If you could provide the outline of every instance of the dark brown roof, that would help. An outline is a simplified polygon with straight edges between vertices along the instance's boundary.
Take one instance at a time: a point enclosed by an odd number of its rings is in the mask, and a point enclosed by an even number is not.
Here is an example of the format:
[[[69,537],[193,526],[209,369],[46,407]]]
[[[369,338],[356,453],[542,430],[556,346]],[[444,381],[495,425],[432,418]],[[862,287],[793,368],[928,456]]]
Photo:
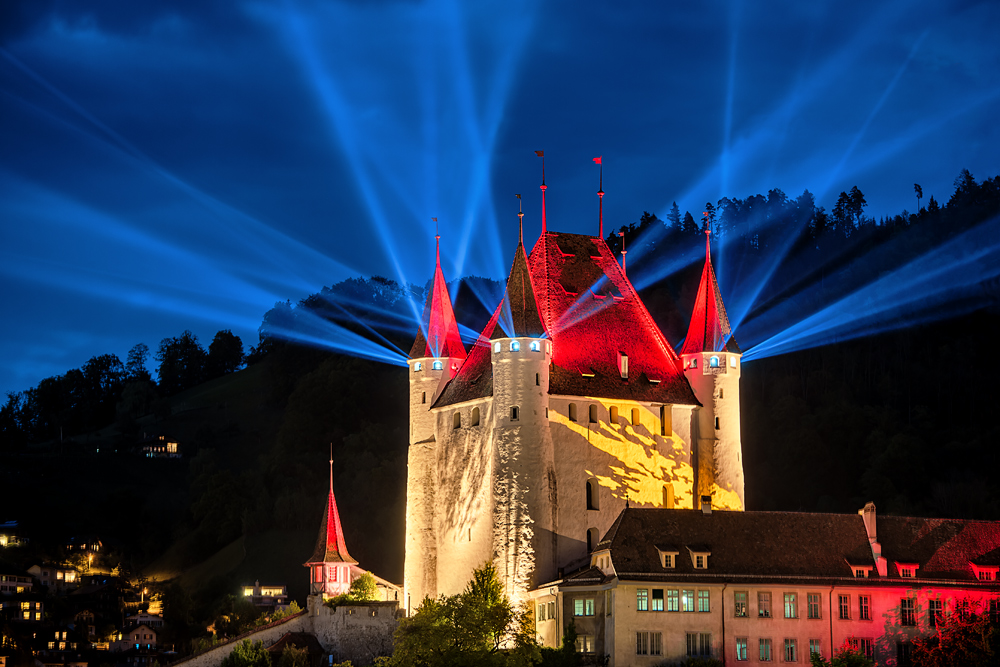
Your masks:
[[[815,579],[852,577],[851,564],[875,565],[862,518],[856,514],[711,511],[626,508],[597,548],[610,548],[613,564],[620,579],[695,578],[707,575],[737,578],[741,576]],[[996,558],[1000,543],[1000,522],[992,522],[877,516],[877,535],[884,556],[889,562],[888,578],[898,577],[893,562],[919,563],[918,578],[975,581],[970,562]],[[674,569],[664,570],[655,544],[674,544],[682,548]],[[695,570],[686,549],[711,551],[707,570]]]
[[[509,275],[503,300],[500,306],[499,317],[490,335],[490,339],[521,337],[532,337],[539,338],[545,336],[546,332],[541,319],[527,259],[523,245],[519,244],[516,249],[513,264]]]

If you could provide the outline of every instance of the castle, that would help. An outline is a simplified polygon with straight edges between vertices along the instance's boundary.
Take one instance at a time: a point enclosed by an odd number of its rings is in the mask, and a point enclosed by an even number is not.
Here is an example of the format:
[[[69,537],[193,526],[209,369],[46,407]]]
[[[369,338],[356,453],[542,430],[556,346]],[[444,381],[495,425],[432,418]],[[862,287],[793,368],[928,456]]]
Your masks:
[[[427,597],[460,592],[476,567],[492,559],[513,602],[523,602],[532,588],[590,563],[591,553],[625,507],[744,509],[744,483],[740,435],[739,388],[741,355],[731,331],[712,266],[709,244],[689,330],[679,355],[666,340],[603,238],[603,220],[597,237],[547,230],[544,183],[542,187],[542,232],[529,255],[520,236],[501,303],[469,351],[463,346],[440,262],[440,244],[433,281],[409,361],[410,413],[403,604],[412,612]]]

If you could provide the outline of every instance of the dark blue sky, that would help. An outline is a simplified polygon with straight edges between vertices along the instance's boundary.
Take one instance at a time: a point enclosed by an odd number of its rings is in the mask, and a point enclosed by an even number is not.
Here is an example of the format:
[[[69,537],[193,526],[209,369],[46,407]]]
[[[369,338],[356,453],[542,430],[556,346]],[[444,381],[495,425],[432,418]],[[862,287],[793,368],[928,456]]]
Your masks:
[[[206,345],[218,329],[230,328],[251,345],[263,313],[278,300],[299,298],[354,274],[379,274],[424,284],[433,268],[433,217],[440,218],[445,273],[504,276],[516,241],[516,193],[524,193],[527,239],[534,241],[540,224],[537,149],[545,149],[550,226],[593,234],[597,224],[595,156],[604,155],[607,226],[636,221],[644,209],[664,215],[673,200],[697,216],[705,202],[780,188],[793,198],[807,188],[830,210],[839,192],[857,184],[867,196],[869,216],[915,209],[914,183],[944,202],[963,166],[979,178],[1000,174],[1000,4],[993,2],[787,2],[751,3],[433,2],[181,1],[153,3],[33,0],[0,3],[0,285],[7,301],[0,336],[0,391],[22,390],[106,351],[124,355],[138,341],[155,350],[161,338],[192,329]]]

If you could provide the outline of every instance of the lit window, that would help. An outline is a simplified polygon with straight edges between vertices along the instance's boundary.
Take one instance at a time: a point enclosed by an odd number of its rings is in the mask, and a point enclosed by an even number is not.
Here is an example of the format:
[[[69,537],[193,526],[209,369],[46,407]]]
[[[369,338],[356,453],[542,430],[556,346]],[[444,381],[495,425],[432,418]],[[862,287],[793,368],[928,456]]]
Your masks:
[[[770,592],[758,592],[758,614],[760,618],[771,618],[771,607]]]
[[[494,345],[494,351],[495,353],[499,353],[501,349],[501,343],[497,341]]]
[[[679,590],[675,589],[669,589],[667,592],[667,612],[679,612]]]
[[[511,341],[510,346],[510,351],[515,352],[519,351],[520,349],[520,345],[519,341]]]
[[[691,590],[682,590],[681,595],[681,608],[682,612],[694,612],[695,610],[694,602],[695,598],[695,591]]]
[[[709,361],[711,362],[709,364],[711,368],[718,368],[719,366],[719,357],[717,356],[712,356]]]
[[[541,345],[539,341],[532,341],[529,346],[530,351],[537,352],[541,351]]]
[[[914,569],[911,567],[900,567],[900,576],[906,578],[912,578],[914,575]]]
[[[759,641],[759,660],[762,662],[770,662],[772,659],[772,644],[770,638],[761,638]]]
[[[664,611],[664,594],[663,589],[652,589],[652,602],[651,611]]]
[[[697,358],[692,358],[690,364],[690,368],[697,368],[698,366],[697,362]]]
[[[414,366],[414,370],[418,372],[423,370],[422,369],[422,362],[416,362]]]
[[[797,618],[797,595],[794,593],[784,593],[784,618]]]
[[[866,578],[867,576],[867,571],[863,568],[856,568],[855,571],[855,577],[858,578]]]
[[[576,640],[576,649],[578,653],[594,653],[594,639],[593,635],[579,635]]]
[[[748,601],[747,603],[748,594],[744,591],[734,592],[734,617],[747,617]]]
[[[706,590],[698,590],[698,612],[710,612],[710,592]]]
[[[797,640],[795,639],[786,638],[784,641],[785,653],[785,662],[793,662],[797,661]]]
[[[443,362],[439,361],[434,361],[432,364],[432,370],[443,370]]]
[[[736,637],[736,661],[744,661],[748,660],[748,638],[742,637]]]
[[[632,417],[632,422],[633,426],[640,425],[641,423],[641,414],[639,408],[633,408],[631,413]]]
[[[637,589],[637,596],[636,607],[637,611],[648,611],[648,589]]]
[[[731,356],[730,359],[729,364],[731,367],[735,367],[737,363],[736,360],[736,358]]]

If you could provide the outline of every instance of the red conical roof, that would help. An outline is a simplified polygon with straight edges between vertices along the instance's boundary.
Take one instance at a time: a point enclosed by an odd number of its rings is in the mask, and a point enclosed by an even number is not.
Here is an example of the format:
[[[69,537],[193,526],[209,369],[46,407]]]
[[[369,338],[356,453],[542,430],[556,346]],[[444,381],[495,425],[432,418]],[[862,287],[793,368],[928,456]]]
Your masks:
[[[716,352],[736,347],[730,351],[740,352],[732,338],[730,325],[711,262],[710,249],[710,232],[706,230],[706,259],[694,306],[688,333],[680,354],[707,352]]]
[[[356,560],[351,557],[347,550],[338,510],[334,494],[331,469],[331,482],[327,505],[321,524],[316,546],[312,555],[306,566],[319,563],[338,563],[357,564]]]
[[[490,336],[491,339],[514,337],[542,337],[547,333],[539,311],[523,243],[518,243],[511,271],[508,278],[504,299],[500,307],[499,319]],[[513,329],[509,331],[505,330],[504,324]]]
[[[426,301],[420,328],[410,353],[410,358],[433,357],[466,358],[466,351],[462,343],[447,286],[440,264],[440,248],[438,243],[434,280]]]

